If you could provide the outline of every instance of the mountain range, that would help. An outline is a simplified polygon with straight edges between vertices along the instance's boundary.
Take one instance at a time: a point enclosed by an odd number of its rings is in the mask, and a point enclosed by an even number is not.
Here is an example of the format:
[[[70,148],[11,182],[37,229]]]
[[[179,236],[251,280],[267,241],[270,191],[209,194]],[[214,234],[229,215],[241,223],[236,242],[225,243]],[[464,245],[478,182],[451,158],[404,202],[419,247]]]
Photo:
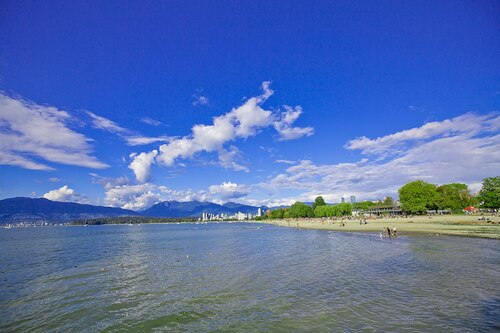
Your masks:
[[[248,214],[249,213],[256,214],[259,207],[252,206],[231,202],[226,203],[222,205],[214,203],[208,202],[191,201],[187,202],[169,201],[161,202],[154,205],[152,207],[141,212],[141,215],[157,217],[201,217],[202,213],[219,214],[225,214],[232,215],[240,212]],[[263,210],[267,210],[268,208],[264,206],[260,206]]]
[[[202,213],[234,215],[239,212],[255,214],[259,207],[245,205],[233,202],[229,202],[222,205],[210,202],[188,201],[190,202],[167,201],[158,203],[143,211],[139,212],[119,208],[89,205],[76,203],[52,201],[44,198],[34,198],[19,197],[0,200],[0,224],[5,223],[32,222],[69,222],[73,220],[103,217],[128,216],[176,217],[201,217]],[[262,210],[267,210],[267,207],[261,206]]]

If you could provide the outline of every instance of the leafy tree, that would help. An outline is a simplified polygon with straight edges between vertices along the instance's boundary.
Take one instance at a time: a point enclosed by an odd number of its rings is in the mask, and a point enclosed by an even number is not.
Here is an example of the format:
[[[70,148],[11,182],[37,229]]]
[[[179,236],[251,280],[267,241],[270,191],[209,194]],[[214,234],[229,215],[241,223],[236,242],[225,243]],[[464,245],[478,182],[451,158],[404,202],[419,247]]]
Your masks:
[[[314,211],[315,216],[318,217],[329,217],[334,216],[334,206],[331,206],[323,205],[321,206],[317,206]]]
[[[289,209],[288,213],[289,217],[295,218],[308,217],[314,217],[314,213],[313,208],[301,202],[295,202]]]
[[[408,183],[399,189],[399,196],[401,204],[402,210],[406,212],[417,214],[422,213],[429,209],[433,209],[437,207],[436,203],[438,196],[436,185],[425,182],[420,180],[416,180]]]
[[[280,219],[284,218],[285,210],[282,208],[278,208],[278,209],[270,211],[269,216],[270,219]]]
[[[327,205],[326,204],[323,198],[321,197],[323,196],[319,196],[317,197],[316,197],[315,201],[312,206],[312,208],[314,211],[316,207],[321,206]]]
[[[437,201],[437,205],[439,209],[450,209],[455,212],[459,212],[460,211],[467,206],[472,204],[472,197],[466,184],[454,183],[450,184],[446,184],[442,185],[437,188],[438,196]]]
[[[370,207],[375,205],[376,204],[370,201],[364,201],[362,202],[357,202],[352,204],[353,209],[365,210],[369,208]]]
[[[388,196],[384,199],[383,204],[386,205],[393,205],[394,203],[394,201],[392,197],[390,196]]]
[[[481,206],[485,208],[500,208],[500,177],[490,177],[482,180],[482,188],[478,195],[480,201],[482,201]]]
[[[352,215],[352,205],[349,203],[340,203],[334,206],[333,205],[334,211],[334,215],[337,216],[343,216]]]

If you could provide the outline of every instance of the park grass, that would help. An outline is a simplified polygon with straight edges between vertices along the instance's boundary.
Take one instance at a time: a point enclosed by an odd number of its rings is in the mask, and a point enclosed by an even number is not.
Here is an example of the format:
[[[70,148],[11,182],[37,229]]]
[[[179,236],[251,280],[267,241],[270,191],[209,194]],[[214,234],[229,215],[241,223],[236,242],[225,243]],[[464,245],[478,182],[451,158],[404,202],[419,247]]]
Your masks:
[[[493,224],[478,220],[480,216],[450,215],[444,216],[418,216],[406,218],[396,218],[368,219],[366,224],[359,225],[359,220],[350,220],[344,219],[345,226],[341,226],[340,220],[330,220],[317,218],[311,219],[294,219],[272,220],[264,220],[261,222],[284,227],[291,227],[307,229],[330,230],[344,232],[368,232],[377,234],[383,230],[383,227],[396,227],[399,235],[446,235],[500,239],[500,217],[488,217]]]

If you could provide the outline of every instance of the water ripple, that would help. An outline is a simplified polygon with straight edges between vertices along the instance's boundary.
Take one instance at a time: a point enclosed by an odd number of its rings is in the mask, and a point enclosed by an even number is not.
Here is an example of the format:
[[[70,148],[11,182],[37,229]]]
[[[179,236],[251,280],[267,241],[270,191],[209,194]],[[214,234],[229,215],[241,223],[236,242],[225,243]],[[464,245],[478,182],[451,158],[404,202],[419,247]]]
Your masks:
[[[218,332],[377,331],[384,332],[451,331],[470,332],[499,330],[500,287],[494,282],[500,275],[500,246],[499,241],[450,237],[416,237],[381,240],[375,235],[268,227],[257,230],[245,228],[239,224],[219,224],[199,226],[186,225],[144,225],[140,227],[116,226],[61,228],[11,229],[0,232],[0,332],[28,332],[147,332],[151,331],[178,332]]]

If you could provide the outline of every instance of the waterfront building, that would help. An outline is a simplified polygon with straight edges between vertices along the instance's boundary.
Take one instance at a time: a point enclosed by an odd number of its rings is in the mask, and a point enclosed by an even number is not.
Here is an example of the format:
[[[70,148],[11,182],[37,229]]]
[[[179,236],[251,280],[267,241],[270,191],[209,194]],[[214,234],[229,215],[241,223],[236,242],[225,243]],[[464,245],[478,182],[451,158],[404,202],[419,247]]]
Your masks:
[[[257,211],[257,215],[255,216],[260,217],[262,216],[262,209],[259,207]]]

